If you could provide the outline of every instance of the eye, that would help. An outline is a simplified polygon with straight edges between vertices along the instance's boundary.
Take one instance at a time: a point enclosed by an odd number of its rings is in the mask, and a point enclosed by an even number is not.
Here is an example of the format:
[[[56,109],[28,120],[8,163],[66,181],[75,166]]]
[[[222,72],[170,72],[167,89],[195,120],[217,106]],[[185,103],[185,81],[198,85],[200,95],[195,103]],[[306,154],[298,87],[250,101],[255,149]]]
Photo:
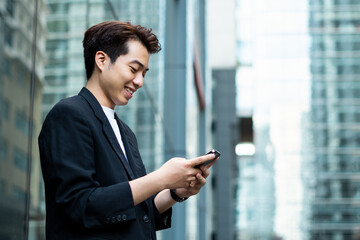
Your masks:
[[[131,65],[130,68],[132,73],[136,73],[137,71],[138,70],[133,67]]]
[[[147,74],[148,70],[148,69],[145,69],[142,73],[144,79]]]

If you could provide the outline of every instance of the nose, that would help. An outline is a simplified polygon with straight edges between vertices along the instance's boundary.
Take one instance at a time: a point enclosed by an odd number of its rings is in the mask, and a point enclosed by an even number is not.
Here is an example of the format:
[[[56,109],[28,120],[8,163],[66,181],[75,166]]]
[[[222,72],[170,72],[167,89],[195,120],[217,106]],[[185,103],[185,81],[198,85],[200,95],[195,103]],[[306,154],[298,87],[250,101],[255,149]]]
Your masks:
[[[142,74],[140,73],[138,74],[137,74],[133,81],[134,84],[137,89],[141,88],[143,85],[143,78],[144,78]]]

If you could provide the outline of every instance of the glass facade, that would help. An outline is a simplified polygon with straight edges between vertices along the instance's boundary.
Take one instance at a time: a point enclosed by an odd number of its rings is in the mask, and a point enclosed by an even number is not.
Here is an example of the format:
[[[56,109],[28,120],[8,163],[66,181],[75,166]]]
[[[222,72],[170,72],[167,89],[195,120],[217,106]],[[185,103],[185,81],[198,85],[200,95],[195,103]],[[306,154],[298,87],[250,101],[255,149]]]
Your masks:
[[[337,240],[358,239],[360,233],[358,227],[360,223],[360,182],[359,178],[360,156],[359,148],[360,144],[360,84],[359,80],[360,72],[360,5],[358,1],[343,0],[325,1],[310,0],[309,5],[309,28],[311,39],[311,114],[310,123],[311,141],[310,146],[313,151],[308,160],[310,169],[308,185],[307,218],[306,232],[309,239],[332,239]]]
[[[266,1],[252,1],[238,0],[238,60],[240,64],[238,75],[239,90],[238,103],[239,117],[253,117],[256,153],[252,156],[239,156],[240,170],[238,202],[238,221],[239,239],[292,239],[335,240],[358,239],[360,219],[359,208],[359,169],[360,153],[359,110],[360,38],[360,5],[358,1],[342,0],[277,1],[270,4]]]
[[[271,2],[264,0],[255,2],[244,0],[239,0],[237,5],[238,23],[237,33],[238,37],[238,58],[239,66],[237,75],[238,89],[238,96],[237,103],[240,122],[250,118],[252,123],[254,139],[248,143],[253,144],[255,151],[250,154],[238,152],[239,170],[239,189],[237,197],[238,210],[237,215],[238,239],[250,240],[265,239],[302,239],[301,225],[303,196],[301,177],[302,154],[304,150],[302,145],[304,128],[303,124],[309,110],[309,87],[310,83],[309,72],[309,39],[307,29],[308,14],[306,1],[296,1],[282,0]],[[244,130],[240,135],[246,134]]]
[[[31,224],[29,229],[26,224],[29,220],[33,223],[35,219],[43,219],[42,203],[41,199],[42,195],[40,168],[38,160],[39,156],[36,144],[31,144],[37,142],[37,135],[32,133],[38,132],[41,126],[41,101],[42,97],[41,90],[44,78],[43,71],[44,63],[46,23],[43,16],[46,8],[44,1],[37,1],[38,8],[35,8],[35,1],[0,1],[0,58],[0,239],[22,239],[26,236],[34,233]],[[37,45],[33,45],[35,34]],[[36,66],[33,60],[36,53]],[[40,234],[37,239],[41,239]]]
[[[84,31],[90,26],[104,20],[106,2],[101,0],[93,1],[67,1],[47,0],[47,7],[46,21],[47,25],[47,35],[46,46],[47,60],[45,68],[45,82],[43,92],[43,115],[44,117],[53,105],[63,98],[77,94],[81,88],[85,85],[86,79],[84,71],[84,64],[82,46],[82,42]]]

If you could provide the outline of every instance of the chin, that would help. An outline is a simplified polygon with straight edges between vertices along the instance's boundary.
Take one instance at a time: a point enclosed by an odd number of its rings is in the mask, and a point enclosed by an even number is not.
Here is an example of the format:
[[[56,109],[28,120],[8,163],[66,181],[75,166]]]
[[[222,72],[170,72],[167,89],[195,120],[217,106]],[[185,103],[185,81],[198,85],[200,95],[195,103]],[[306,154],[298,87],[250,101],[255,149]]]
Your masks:
[[[118,98],[113,100],[113,102],[115,105],[116,106],[123,106],[128,104],[129,100],[125,98],[121,97]]]
[[[128,104],[128,101],[120,101],[115,105],[120,106],[124,106]]]

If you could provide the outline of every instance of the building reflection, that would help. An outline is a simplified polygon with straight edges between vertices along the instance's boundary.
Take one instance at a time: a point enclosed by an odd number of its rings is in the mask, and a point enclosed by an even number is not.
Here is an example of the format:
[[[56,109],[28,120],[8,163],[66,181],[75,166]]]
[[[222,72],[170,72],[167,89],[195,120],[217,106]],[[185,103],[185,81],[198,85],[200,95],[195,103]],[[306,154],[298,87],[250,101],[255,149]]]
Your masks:
[[[7,1],[0,1],[0,33],[0,59],[0,185],[0,239],[23,239],[25,234],[26,218],[43,220],[43,213],[40,201],[42,194],[40,168],[36,134],[30,137],[29,132],[30,122],[32,122],[32,132],[36,133],[41,127],[41,106],[45,47],[46,25],[44,17],[37,18],[37,39],[36,52],[37,64],[33,70],[33,36],[35,29],[33,22],[35,14],[35,4],[31,1]],[[43,17],[46,9],[45,1],[39,1],[39,15]],[[31,173],[31,188],[29,193],[27,189],[27,175]],[[30,197],[30,207],[29,212],[25,211],[27,204],[27,197]],[[29,113],[30,103],[34,103],[33,115]],[[34,96],[30,93],[31,84],[34,84]],[[29,142],[33,143],[29,152]],[[34,78],[31,77],[35,70]],[[32,228],[29,233],[33,234]]]

